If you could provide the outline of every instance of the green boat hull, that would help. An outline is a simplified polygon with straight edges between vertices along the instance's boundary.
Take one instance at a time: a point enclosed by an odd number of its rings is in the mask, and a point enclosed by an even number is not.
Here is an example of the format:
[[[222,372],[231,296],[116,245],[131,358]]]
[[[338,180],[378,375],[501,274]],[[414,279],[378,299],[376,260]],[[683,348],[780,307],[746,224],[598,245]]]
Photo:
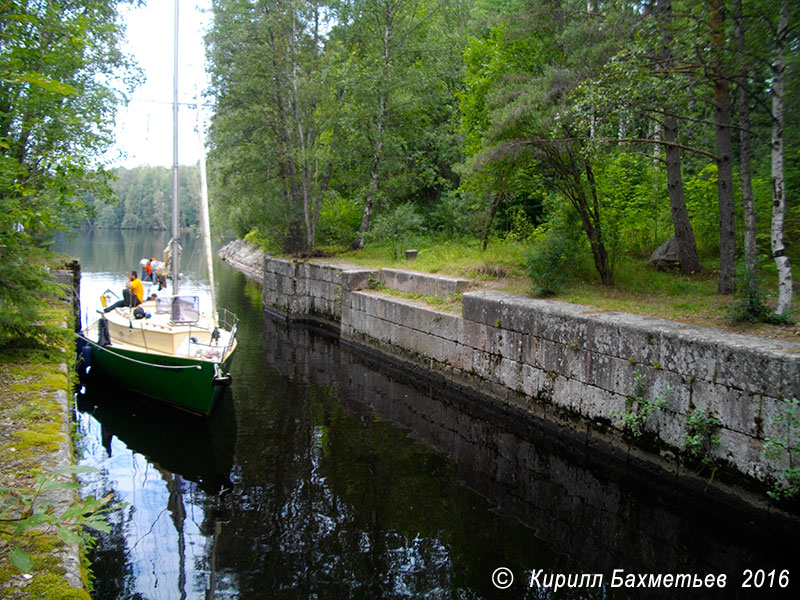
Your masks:
[[[216,363],[185,358],[150,354],[143,352],[119,349],[110,346],[105,349],[93,344],[90,377],[106,379],[121,387],[136,393],[196,414],[210,415],[225,385],[219,381],[218,375],[227,373],[231,357],[225,363]],[[215,364],[219,364],[219,369],[215,369]]]

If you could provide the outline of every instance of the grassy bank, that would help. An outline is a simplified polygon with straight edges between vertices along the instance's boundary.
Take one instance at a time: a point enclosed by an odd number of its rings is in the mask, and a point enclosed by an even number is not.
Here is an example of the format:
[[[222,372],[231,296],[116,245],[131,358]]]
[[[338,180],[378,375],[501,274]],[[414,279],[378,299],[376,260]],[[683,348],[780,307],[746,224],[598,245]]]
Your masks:
[[[615,285],[611,287],[601,285],[589,257],[579,257],[569,265],[571,273],[563,290],[552,299],[593,306],[606,311],[621,311],[755,335],[800,341],[800,328],[797,324],[773,325],[762,323],[730,324],[728,317],[738,298],[717,295],[717,264],[707,259],[700,274],[690,277],[674,273],[657,271],[646,266],[646,259],[620,258],[614,266]],[[422,238],[405,245],[419,250],[417,259],[410,261],[387,245],[370,245],[359,251],[330,247],[324,249],[330,260],[374,268],[402,268],[470,279],[479,287],[532,296],[532,285],[525,267],[526,243],[492,240],[484,252],[477,240],[440,240]],[[775,305],[777,277],[773,263],[764,261],[759,276],[766,303]],[[800,294],[795,294],[793,315],[800,316]]]
[[[72,356],[65,350],[73,343],[71,330],[66,328],[61,343],[52,346],[33,348],[5,347],[0,354],[0,487],[5,488],[0,494],[3,520],[0,527],[0,598],[27,598],[89,599],[89,593],[71,586],[66,579],[67,571],[61,558],[66,545],[53,529],[27,528],[8,543],[17,526],[19,508],[18,499],[26,494],[19,490],[32,490],[37,484],[37,477],[53,472],[72,459],[72,447],[66,413],[55,395],[71,397],[71,380],[63,365],[71,363]],[[68,323],[71,318],[69,304],[56,302],[40,315],[45,322]],[[16,548],[23,550],[33,562],[29,573],[23,576],[10,560],[10,552]],[[86,569],[81,576],[86,584]]]

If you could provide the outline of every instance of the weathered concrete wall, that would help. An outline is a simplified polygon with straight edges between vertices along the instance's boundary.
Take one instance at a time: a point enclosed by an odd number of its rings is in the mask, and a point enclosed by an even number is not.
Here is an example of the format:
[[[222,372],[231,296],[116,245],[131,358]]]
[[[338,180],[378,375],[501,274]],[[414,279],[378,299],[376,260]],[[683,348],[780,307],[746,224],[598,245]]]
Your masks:
[[[380,280],[386,287],[394,290],[422,295],[440,296],[445,297],[449,295],[464,292],[470,284],[469,280],[396,269],[389,269],[385,268],[380,270]]]
[[[380,278],[387,286],[398,277],[334,265],[316,265],[268,259],[265,263],[264,306],[297,320],[310,316],[338,323],[343,340],[383,352],[457,386],[463,386],[526,413],[577,429],[585,428],[588,436],[627,445],[637,460],[657,462],[668,472],[684,476],[693,469],[677,458],[684,451],[688,415],[696,411],[719,419],[719,445],[711,449],[711,459],[726,472],[743,474],[760,481],[778,477],[788,462],[763,459],[763,440],[778,436],[776,417],[786,408],[780,398],[800,398],[800,344],[750,337],[628,314],[598,311],[594,308],[488,291],[463,292],[463,316],[437,311],[409,299],[364,290],[370,278]],[[652,400],[668,389],[665,407],[655,410],[644,427],[646,434],[636,439],[626,434],[622,416],[637,410],[627,399],[634,395],[636,377],[642,379],[644,396]],[[415,278],[403,276],[402,286],[406,292]],[[415,279],[427,287],[427,276]]]
[[[241,240],[235,240],[223,246],[217,253],[224,260],[248,276],[261,281],[264,276],[263,266],[264,256],[264,252],[257,248],[248,244]]]
[[[338,329],[341,318],[343,295],[347,292],[367,287],[370,277],[377,277],[377,271],[346,265],[333,265],[276,259],[268,256],[264,258],[264,272],[262,298],[265,307],[286,318],[304,321],[315,321]]]

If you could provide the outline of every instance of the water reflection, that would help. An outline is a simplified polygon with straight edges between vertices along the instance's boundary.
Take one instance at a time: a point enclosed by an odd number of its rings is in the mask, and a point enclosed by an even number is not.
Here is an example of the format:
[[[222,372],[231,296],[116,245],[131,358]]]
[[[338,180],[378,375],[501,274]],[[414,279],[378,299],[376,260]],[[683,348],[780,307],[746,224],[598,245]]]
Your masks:
[[[105,387],[101,389],[84,388],[78,396],[78,429],[81,434],[79,445],[83,463],[102,467],[102,476],[86,478],[87,492],[99,496],[113,490],[116,500],[129,505],[111,514],[113,533],[100,539],[93,561],[97,576],[95,598],[145,597],[150,598],[196,597],[208,590],[212,568],[208,558],[213,550],[214,507],[220,494],[229,488],[236,428],[230,397],[209,420],[200,419],[131,395],[127,391]]]
[[[800,573],[791,543],[797,532],[776,533],[770,522],[749,523],[743,514],[688,498],[589,448],[539,429],[508,414],[392,369],[383,359],[366,356],[316,331],[263,318],[259,286],[226,266],[216,270],[219,302],[242,318],[232,390],[208,422],[107,389],[86,389],[77,414],[82,462],[100,467],[101,475],[86,480],[90,492],[101,496],[112,490],[128,506],[112,515],[113,534],[102,537],[92,555],[96,598],[475,598],[778,597],[781,590],[748,594],[740,588],[743,568],[787,569]],[[649,590],[644,594],[608,586],[614,568],[637,573],[724,573],[731,583],[720,595],[707,590]],[[605,586],[562,591],[527,589],[531,569],[552,573],[602,573]],[[501,565],[510,568],[516,579],[510,590],[494,589],[490,574]],[[85,274],[93,281],[108,282],[109,272],[82,259]],[[189,263],[187,277],[203,286],[197,268]]]
[[[377,597],[413,597],[424,590],[441,590],[449,598],[454,591],[490,596],[498,592],[481,586],[474,574],[487,574],[497,565],[509,566],[518,576],[535,568],[554,573],[602,573],[607,584],[615,568],[638,574],[657,573],[725,574],[730,583],[726,590],[648,590],[648,597],[757,597],[760,591],[740,588],[746,568],[796,572],[799,563],[790,541],[795,537],[769,514],[755,515],[693,496],[647,476],[624,461],[613,461],[593,448],[579,445],[506,413],[393,370],[383,359],[348,349],[311,330],[266,321],[264,327],[265,361],[288,379],[330,392],[338,399],[332,413],[320,412],[321,426],[331,423],[322,452],[311,461],[327,486],[316,495],[350,507],[352,515],[386,514],[389,505],[414,526],[390,528],[383,522],[377,538],[356,516],[349,529],[360,530],[364,544],[374,543],[385,556],[380,568],[393,573],[388,549],[413,557],[408,564],[424,564],[425,579],[393,586],[384,581],[372,588]],[[366,450],[349,429],[337,423],[337,419],[400,424],[409,436],[451,459],[445,462],[409,445],[425,465],[405,465],[386,439],[403,431],[394,426],[377,441],[372,437],[365,447],[382,449],[366,460],[361,455],[355,466],[368,470],[357,474],[351,457]],[[458,481],[487,501],[476,511],[458,503],[459,499],[478,500],[440,483]],[[579,597],[628,597],[631,591],[604,589],[580,591]],[[538,596],[536,592],[515,585],[505,597]],[[797,586],[779,590],[776,584],[769,597],[795,595]],[[388,532],[399,534],[397,546],[386,541]],[[339,507],[317,501],[328,508],[327,520]],[[352,539],[352,547],[337,550],[353,553],[358,540]],[[466,566],[473,576],[460,577]],[[414,570],[397,566],[402,574]]]

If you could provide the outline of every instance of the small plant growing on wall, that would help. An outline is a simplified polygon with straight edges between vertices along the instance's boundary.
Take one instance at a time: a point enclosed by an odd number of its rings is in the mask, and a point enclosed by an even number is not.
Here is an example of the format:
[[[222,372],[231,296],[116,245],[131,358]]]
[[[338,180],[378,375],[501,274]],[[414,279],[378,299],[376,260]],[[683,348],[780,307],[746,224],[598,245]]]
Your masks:
[[[368,289],[373,290],[385,290],[386,286],[380,278],[371,274],[368,275],[367,284]]]
[[[695,408],[687,415],[684,442],[684,447],[690,457],[700,461],[703,466],[711,466],[711,453],[720,444],[719,432],[722,422],[712,414],[706,414]]]
[[[763,456],[767,459],[773,461],[781,461],[788,458],[788,465],[781,471],[781,475],[773,484],[771,489],[766,493],[775,500],[794,498],[800,491],[800,467],[797,463],[800,456],[800,402],[796,399],[790,400],[783,398],[784,411],[771,422],[773,426],[778,432],[777,436],[766,438],[763,445]]]
[[[45,532],[55,532],[65,544],[89,543],[92,538],[86,528],[110,534],[111,529],[105,518],[107,511],[125,506],[120,503],[111,507],[107,506],[112,498],[111,494],[99,500],[90,496],[68,500],[45,500],[46,493],[56,490],[72,491],[81,487],[71,479],[72,474],[92,472],[97,469],[84,466],[70,466],[48,473],[42,473],[37,476],[32,487],[0,487],[0,531],[5,546],[0,557],[0,565],[7,554],[8,559],[20,573],[30,573],[35,565],[28,552],[34,537],[40,536]]]
[[[625,399],[625,411],[616,414],[621,418],[622,426],[635,437],[641,437],[654,411],[666,407],[671,388],[666,384],[663,391],[653,398],[649,397],[644,377],[641,373],[636,373],[634,377],[633,394]]]

